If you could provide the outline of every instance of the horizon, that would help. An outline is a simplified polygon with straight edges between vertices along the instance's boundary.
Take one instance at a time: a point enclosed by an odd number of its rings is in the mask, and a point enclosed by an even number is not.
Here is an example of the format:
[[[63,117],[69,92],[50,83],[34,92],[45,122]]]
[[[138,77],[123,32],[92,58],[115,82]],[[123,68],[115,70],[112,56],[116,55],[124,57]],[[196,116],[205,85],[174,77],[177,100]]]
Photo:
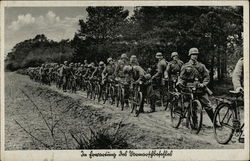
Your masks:
[[[64,39],[68,39],[72,40],[75,34],[80,27],[78,23],[81,18],[86,21],[88,14],[86,10],[87,6],[82,7],[5,7],[5,16],[4,23],[5,27],[4,38],[5,42],[4,49],[4,57],[6,57],[16,44],[25,40],[29,39],[33,39],[36,35],[43,34],[47,37],[48,40],[52,40],[58,42]],[[125,10],[129,10],[129,18],[133,13],[134,7],[123,6]]]

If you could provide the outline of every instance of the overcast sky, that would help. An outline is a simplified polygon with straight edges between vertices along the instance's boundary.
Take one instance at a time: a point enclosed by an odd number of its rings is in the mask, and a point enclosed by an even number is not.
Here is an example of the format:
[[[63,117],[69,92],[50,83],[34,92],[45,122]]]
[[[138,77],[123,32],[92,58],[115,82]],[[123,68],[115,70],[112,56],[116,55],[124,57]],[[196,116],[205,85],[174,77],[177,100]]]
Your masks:
[[[10,7],[6,7],[5,10],[5,54],[7,54],[13,47],[16,43],[27,39],[34,38],[38,34],[46,34],[47,38],[52,40],[59,41],[62,39],[72,39],[75,32],[79,29],[78,20],[82,19],[86,20],[87,14],[86,7]],[[133,7],[124,7],[130,11],[130,15],[133,14]]]

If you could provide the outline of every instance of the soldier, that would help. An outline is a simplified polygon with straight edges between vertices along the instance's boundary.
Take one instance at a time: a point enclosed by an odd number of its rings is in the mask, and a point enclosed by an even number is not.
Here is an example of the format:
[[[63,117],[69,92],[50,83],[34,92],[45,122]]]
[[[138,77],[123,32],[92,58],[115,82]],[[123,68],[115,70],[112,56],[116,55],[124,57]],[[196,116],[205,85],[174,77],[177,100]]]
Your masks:
[[[138,67],[139,63],[138,60],[136,56],[137,55],[132,55],[130,58],[130,65],[135,66],[133,65],[137,65]]]
[[[117,78],[119,80],[125,77],[124,76],[123,70],[124,66],[129,64],[129,63],[128,59],[127,54],[126,55],[125,53],[121,55],[121,59],[119,60],[118,61],[115,71],[115,75]]]
[[[102,77],[102,73],[105,67],[105,63],[102,61],[100,61],[99,64],[99,66],[95,68],[95,69],[91,76],[93,78],[94,77],[101,78]]]
[[[86,60],[84,60],[84,67],[87,68],[88,66],[88,61]]]
[[[60,73],[61,78],[62,76],[62,80],[63,86],[62,84],[63,88],[63,91],[66,92],[68,83],[69,81],[70,70],[69,69],[68,62],[66,61],[64,61],[64,63],[61,68]]]
[[[234,90],[238,92],[239,92],[243,90],[243,58],[240,58],[237,63],[233,72],[232,79],[233,84],[234,86]]]
[[[173,60],[169,62],[166,69],[164,73],[165,79],[169,80],[170,85],[171,84],[175,82],[176,83],[178,79],[178,77],[180,73],[181,68],[184,63],[179,59],[178,54],[177,52],[172,52],[171,55],[171,57]]]
[[[102,84],[104,84],[106,80],[114,79],[114,77],[115,67],[114,62],[112,58],[108,58],[107,60],[107,64],[102,73]]]
[[[165,59],[164,59],[162,54],[161,52],[157,52],[156,55],[156,59],[158,59],[157,67],[156,71],[158,72],[152,76],[152,80],[155,79],[159,81],[160,82],[163,77],[164,79],[164,73],[166,69],[167,65],[167,63]]]
[[[182,66],[180,76],[177,84],[178,86],[183,85],[185,86],[188,83],[193,83],[196,81],[198,81],[199,82],[198,87],[201,91],[201,94],[199,95],[199,99],[202,104],[204,107],[211,121],[213,122],[214,113],[212,107],[211,103],[208,97],[208,90],[206,86],[207,86],[210,80],[209,73],[205,65],[200,62],[197,61],[199,52],[197,48],[191,48],[189,51],[190,61],[185,64]]]
[[[85,78],[90,78],[95,69],[95,65],[93,61],[92,63],[89,64],[84,75],[82,76]]]
[[[45,64],[42,64],[40,68],[39,68],[40,82],[42,84],[44,84],[45,76]]]
[[[147,75],[143,68],[137,65],[131,66],[132,65],[128,65],[124,67],[123,70],[124,73],[127,81],[129,83],[134,83],[132,84],[136,83],[136,84],[140,82],[141,81],[146,81],[144,80],[148,79],[148,73]],[[148,89],[147,85],[143,84],[142,84],[140,89],[142,93],[142,101],[141,103],[138,111],[135,112],[138,113],[143,113],[144,111],[144,106],[145,96],[147,95],[147,91]]]
[[[103,79],[102,78],[102,73],[105,67],[105,63],[102,61],[100,61],[99,64],[99,66],[95,68],[94,72],[92,74],[91,78],[95,77],[99,80]],[[100,99],[103,88],[103,86],[101,83],[100,87],[101,87],[99,92],[99,96],[98,101]]]
[[[155,112],[155,105],[157,97],[160,97],[161,99],[161,103],[163,107],[164,90],[164,88],[162,88],[164,84],[163,83],[164,73],[166,69],[167,65],[167,63],[163,56],[161,52],[157,52],[155,57],[158,61],[157,65],[155,66],[157,67],[156,72],[151,78],[151,80],[155,83],[153,84],[156,90],[151,90],[153,91],[151,103],[150,102],[151,108],[151,112]]]

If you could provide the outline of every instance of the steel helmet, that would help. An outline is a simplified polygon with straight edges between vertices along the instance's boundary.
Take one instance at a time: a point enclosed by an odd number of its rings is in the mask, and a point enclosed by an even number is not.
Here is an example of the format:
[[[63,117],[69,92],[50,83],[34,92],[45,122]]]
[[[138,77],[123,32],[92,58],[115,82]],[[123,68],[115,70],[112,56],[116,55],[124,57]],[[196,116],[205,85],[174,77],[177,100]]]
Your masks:
[[[171,54],[171,58],[175,57],[173,56],[178,56],[178,53],[176,52],[172,52]]]
[[[189,51],[189,56],[194,54],[198,55],[199,54],[199,50],[196,48],[191,48]]]
[[[64,61],[64,64],[68,64],[68,62],[66,61]]]
[[[163,56],[161,52],[157,52],[155,57],[158,58],[162,58]]]
[[[113,60],[111,57],[107,59],[107,63],[108,63]]]
[[[99,63],[100,66],[103,66],[104,64],[103,60],[102,62],[101,60]]]
[[[128,59],[127,53],[126,55],[125,53],[121,55],[121,59]]]
[[[138,57],[136,55],[132,55],[130,58],[130,59],[134,59]]]

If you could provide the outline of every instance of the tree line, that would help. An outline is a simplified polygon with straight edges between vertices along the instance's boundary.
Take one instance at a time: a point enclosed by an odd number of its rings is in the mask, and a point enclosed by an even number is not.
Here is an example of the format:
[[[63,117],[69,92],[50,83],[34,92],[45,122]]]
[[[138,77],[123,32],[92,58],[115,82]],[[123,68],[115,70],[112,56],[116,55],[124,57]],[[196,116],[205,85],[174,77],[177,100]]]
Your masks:
[[[33,43],[34,39],[24,41],[14,47],[11,53],[9,53],[7,58],[12,62],[10,66],[15,69],[30,66],[38,65],[44,62],[53,61],[61,63],[62,61],[67,59],[77,62],[82,62],[86,59],[90,61],[97,62],[101,60],[105,60],[109,57],[118,58],[123,53],[130,55],[137,55],[141,66],[144,67],[152,67],[156,62],[154,57],[156,52],[162,52],[167,60],[170,60],[170,55],[172,51],[177,51],[184,62],[188,61],[188,50],[192,47],[197,47],[200,51],[200,59],[207,67],[210,71],[210,75],[212,82],[216,72],[217,80],[222,80],[227,77],[229,69],[233,67],[236,62],[243,54],[243,7],[239,6],[221,6],[217,7],[199,6],[159,6],[155,7],[147,6],[138,6],[134,8],[134,14],[130,17],[128,10],[118,6],[119,7],[87,7],[87,11],[88,15],[86,20],[79,20],[80,29],[75,34],[73,40],[63,40],[59,42],[50,41],[46,40],[41,42]],[[35,59],[34,63],[29,59]],[[33,45],[23,45],[27,43]]]

